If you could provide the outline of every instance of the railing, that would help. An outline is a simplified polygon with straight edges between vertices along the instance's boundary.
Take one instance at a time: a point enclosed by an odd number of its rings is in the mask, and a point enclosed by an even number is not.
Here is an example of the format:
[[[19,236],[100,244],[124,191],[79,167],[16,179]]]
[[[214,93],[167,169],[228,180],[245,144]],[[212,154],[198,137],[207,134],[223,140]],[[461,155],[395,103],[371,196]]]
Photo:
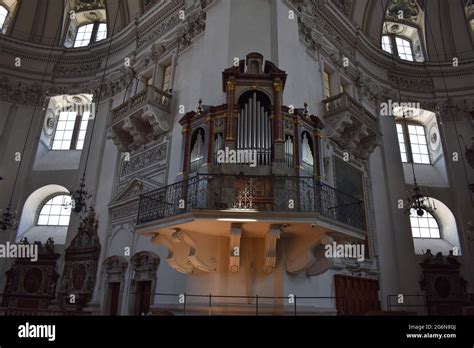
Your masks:
[[[0,316],[86,316],[91,314],[88,312],[76,311],[60,310],[40,309],[18,308],[4,307],[0,307]]]
[[[354,99],[345,92],[329,98],[323,101],[325,105],[325,111],[324,116],[327,117],[345,110],[351,110],[353,114],[358,116],[363,120],[365,124],[370,125],[373,127],[376,127],[376,117],[373,115]]]
[[[190,212],[194,210],[261,211],[288,212],[313,212],[327,218],[365,231],[365,214],[363,201],[354,198],[311,177],[267,176],[244,176],[200,174],[193,177],[141,195],[138,212],[138,225]]]
[[[337,313],[336,305],[336,301],[344,301],[347,299],[341,297],[323,296],[314,296],[310,297],[292,295],[284,297],[280,296],[249,296],[201,294],[151,293],[132,293],[142,296],[154,296],[163,299],[153,306],[155,310],[163,311],[180,315],[230,315],[291,315],[295,316],[300,315],[343,315],[346,313]],[[148,315],[153,313],[141,313],[141,315]]]
[[[390,312],[401,312],[399,311],[415,312],[422,311],[424,315],[428,315],[426,299],[424,295],[417,295],[403,294],[403,300],[399,301],[401,300],[399,293],[398,295],[387,295],[387,310]]]
[[[146,88],[128,99],[123,103],[118,106],[112,110],[110,124],[113,124],[119,122],[127,116],[132,114],[144,106],[148,103],[169,112],[169,108],[171,97],[172,96],[153,86],[146,86]]]

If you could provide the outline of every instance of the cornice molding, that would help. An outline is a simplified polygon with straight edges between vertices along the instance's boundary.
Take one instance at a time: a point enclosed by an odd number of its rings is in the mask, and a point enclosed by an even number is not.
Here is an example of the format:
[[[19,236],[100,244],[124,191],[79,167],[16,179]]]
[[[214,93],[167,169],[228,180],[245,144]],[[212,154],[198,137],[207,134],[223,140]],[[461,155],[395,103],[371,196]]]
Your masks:
[[[473,80],[470,76],[474,74],[474,59],[460,61],[459,66],[454,69],[451,62],[436,62],[414,63],[397,60],[388,55],[370,41],[362,32],[358,26],[350,22],[346,16],[342,16],[338,6],[331,1],[305,0],[284,0],[287,6],[294,10],[297,15],[300,40],[306,47],[309,54],[313,56],[315,60],[320,61],[321,57],[332,64],[351,78],[360,95],[364,101],[376,108],[383,99],[391,98],[398,99],[398,83],[404,99],[407,95],[411,99],[418,100],[425,104],[432,104],[433,96],[440,103],[448,97],[439,98],[440,95],[446,95],[445,82],[449,86],[460,77]],[[471,87],[448,89],[448,93],[454,99],[463,99],[462,104],[466,101],[474,98]],[[351,61],[349,67],[343,67],[342,62],[345,56]],[[385,72],[374,72],[374,66]]]
[[[101,98],[111,97],[126,88],[137,70],[142,67],[143,58],[154,59],[179,47],[185,49],[191,45],[195,37],[205,30],[206,10],[216,0],[200,0],[190,7],[185,8],[185,0],[170,1],[162,6],[157,6],[124,28],[114,37],[81,49],[71,49],[33,44],[8,37],[0,36],[0,51],[3,55],[0,59],[0,101],[27,105],[40,105],[46,96],[69,93],[93,93],[96,99],[102,89]],[[110,51],[109,60],[104,83],[101,89],[103,75],[104,62]],[[16,57],[21,58],[23,66],[29,66],[28,70],[14,67]],[[124,67],[123,60],[128,57],[133,64],[129,67]],[[179,19],[180,10],[185,10],[185,20]],[[46,76],[43,76],[45,64],[47,67]],[[29,83],[23,82],[28,75]],[[46,81],[42,87],[40,81]],[[161,50],[156,50],[158,44]]]

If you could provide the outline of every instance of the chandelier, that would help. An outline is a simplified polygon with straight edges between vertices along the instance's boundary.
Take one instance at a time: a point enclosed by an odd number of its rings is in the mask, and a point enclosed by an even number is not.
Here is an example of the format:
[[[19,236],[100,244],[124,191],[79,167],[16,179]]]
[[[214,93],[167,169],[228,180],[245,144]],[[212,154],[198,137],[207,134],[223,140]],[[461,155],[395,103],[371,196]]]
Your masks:
[[[0,223],[0,228],[5,231],[5,230],[12,229],[16,224],[16,212],[14,212],[10,205],[3,211],[0,209],[1,216]]]
[[[74,212],[78,213],[83,212],[87,212],[87,200],[93,196],[89,194],[85,188],[85,177],[83,176],[80,181],[79,188],[71,191],[71,203],[70,203],[74,211]]]
[[[405,212],[406,214],[410,215],[413,208],[419,217],[423,216],[425,211],[429,212],[432,215],[437,208],[434,200],[430,198],[423,195],[422,190],[418,185],[415,178],[414,186],[413,188],[411,197],[407,198],[408,203],[408,207]]]

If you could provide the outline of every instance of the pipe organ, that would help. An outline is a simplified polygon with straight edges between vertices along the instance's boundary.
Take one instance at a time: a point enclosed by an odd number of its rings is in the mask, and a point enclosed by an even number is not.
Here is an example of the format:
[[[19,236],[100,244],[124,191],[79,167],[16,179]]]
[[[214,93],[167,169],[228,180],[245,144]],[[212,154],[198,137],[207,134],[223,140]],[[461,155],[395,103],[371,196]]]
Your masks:
[[[312,148],[310,141],[306,132],[304,132],[302,136],[302,159],[304,171],[305,174],[309,175],[313,175],[314,159],[313,153],[311,148]]]
[[[272,123],[269,117],[268,106],[264,105],[258,97],[257,92],[253,92],[244,105],[241,106],[237,124],[237,150],[247,150],[254,151],[257,156],[257,165],[267,165],[271,164],[272,132]]]
[[[288,135],[286,135],[285,144],[285,159],[287,164],[289,168],[292,168],[294,163],[293,157],[294,153],[294,146],[292,137]]]
[[[222,150],[224,146],[224,142],[223,138],[222,133],[217,133],[214,138],[214,164],[218,164],[217,158],[217,154],[219,150]]]
[[[227,94],[224,105],[199,105],[196,111],[189,111],[179,121],[183,129],[184,145],[183,178],[197,172],[217,174],[222,173],[230,174],[234,171],[248,175],[258,173],[298,176],[319,176],[318,160],[319,148],[312,136],[324,127],[319,118],[308,113],[307,109],[294,109],[280,104],[286,80],[286,73],[268,61],[264,62],[263,56],[257,53],[250,53],[246,60],[241,60],[238,65],[224,70],[222,83],[223,91]],[[224,149],[225,157],[224,163],[219,163],[222,155]],[[265,169],[254,168],[254,160],[259,168],[264,165]],[[248,161],[249,165],[240,165]],[[203,167],[203,162],[210,165]]]
[[[194,134],[193,141],[191,146],[190,167],[190,172],[195,172],[200,168],[204,161],[204,151],[205,147],[204,142],[204,132],[202,128],[199,128]]]

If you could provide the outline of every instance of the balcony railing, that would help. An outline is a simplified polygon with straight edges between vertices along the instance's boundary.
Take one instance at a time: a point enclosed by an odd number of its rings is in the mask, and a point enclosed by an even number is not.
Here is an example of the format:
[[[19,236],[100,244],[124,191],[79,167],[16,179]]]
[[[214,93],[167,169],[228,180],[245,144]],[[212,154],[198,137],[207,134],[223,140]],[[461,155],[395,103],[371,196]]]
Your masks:
[[[126,117],[131,115],[138,110],[148,104],[155,106],[162,109],[167,112],[169,112],[169,108],[171,97],[172,96],[153,86],[148,86],[137,94],[131,97],[121,104],[112,110],[110,122],[111,125],[116,123],[122,120]]]
[[[364,121],[363,123],[376,129],[376,117],[373,115],[365,108],[348,94],[346,93],[341,93],[322,101],[325,105],[325,110],[324,117],[329,117],[335,114],[337,114],[343,111],[350,111],[359,118]]]
[[[360,229],[365,231],[365,215],[363,201],[357,199],[320,182],[312,177],[262,176],[243,176],[200,174],[193,177],[141,195],[140,200],[137,224],[141,224],[175,216],[197,210],[230,211],[262,211],[308,213],[315,212],[326,218]]]
[[[365,160],[369,158],[375,147],[379,144],[381,136],[377,117],[372,114],[361,104],[346,93],[342,93],[323,101],[325,108],[323,120],[327,126],[325,131],[329,138],[335,141],[344,149],[350,151],[358,157]]]

